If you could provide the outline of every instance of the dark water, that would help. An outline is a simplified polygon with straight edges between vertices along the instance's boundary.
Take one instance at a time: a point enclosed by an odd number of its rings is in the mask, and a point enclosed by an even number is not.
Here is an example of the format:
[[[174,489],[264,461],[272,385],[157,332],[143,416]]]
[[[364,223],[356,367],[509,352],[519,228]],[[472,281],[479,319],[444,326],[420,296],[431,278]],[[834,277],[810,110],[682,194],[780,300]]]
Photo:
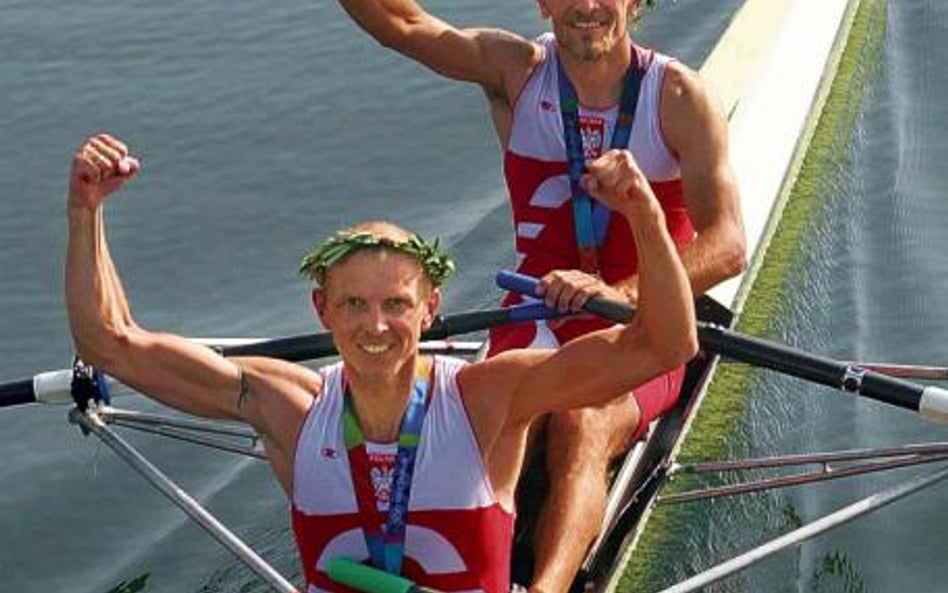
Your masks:
[[[143,159],[144,171],[108,208],[112,247],[137,317],[143,325],[194,335],[286,335],[313,330],[305,285],[293,272],[304,248],[330,230],[368,217],[389,218],[425,233],[441,235],[460,261],[461,272],[447,291],[447,310],[486,306],[498,293],[484,278],[513,261],[499,154],[478,89],[445,81],[367,41],[331,2],[190,2],[3,0],[0,4],[0,279],[0,382],[67,365],[71,352],[61,294],[66,176],[70,154],[88,133],[109,129],[126,140]],[[845,181],[832,201],[811,285],[806,286],[786,329],[796,342],[842,356],[938,363],[946,319],[941,284],[948,262],[940,234],[947,145],[943,135],[946,45],[939,40],[948,23],[948,7],[915,1],[892,3],[883,72],[868,96]],[[69,591],[100,593],[143,574],[153,592],[246,590],[247,572],[105,449],[66,424],[64,407],[3,410],[0,418],[0,592]],[[804,550],[777,582],[808,588],[809,568],[829,550],[843,549],[870,591],[937,591],[948,523],[942,487]],[[132,441],[285,573],[298,575],[283,499],[263,464],[134,435]],[[782,448],[839,447],[940,438],[940,432],[901,414],[821,396],[796,383],[791,388],[808,423],[761,430]],[[678,0],[656,11],[642,24],[642,39],[699,66],[740,0]],[[462,25],[497,25],[531,36],[543,29],[533,2],[429,1],[431,10]],[[796,500],[801,513],[815,516],[874,486],[862,481]],[[149,409],[147,402],[126,400],[128,406]]]
[[[943,97],[948,85],[948,72],[941,66],[948,57],[948,47],[941,40],[948,26],[948,4],[921,2],[889,2],[888,23],[881,71],[867,93],[851,152],[851,166],[843,171],[838,194],[831,199],[813,265],[813,282],[803,288],[795,313],[788,319],[788,333],[804,344],[847,359],[944,364],[948,275],[948,239],[944,232],[948,209],[944,193],[948,180],[948,145],[944,125],[948,112]],[[948,552],[948,484],[942,483],[808,546],[801,557],[802,566],[818,565],[827,554],[837,553],[855,577],[852,582],[872,591],[947,591],[943,560]],[[875,404],[826,395],[802,386],[793,394],[808,422],[787,432],[788,446],[796,449],[883,446],[948,439],[946,428],[924,423],[911,415]],[[795,495],[805,519],[818,516],[925,470],[913,469],[889,476],[849,481]]]

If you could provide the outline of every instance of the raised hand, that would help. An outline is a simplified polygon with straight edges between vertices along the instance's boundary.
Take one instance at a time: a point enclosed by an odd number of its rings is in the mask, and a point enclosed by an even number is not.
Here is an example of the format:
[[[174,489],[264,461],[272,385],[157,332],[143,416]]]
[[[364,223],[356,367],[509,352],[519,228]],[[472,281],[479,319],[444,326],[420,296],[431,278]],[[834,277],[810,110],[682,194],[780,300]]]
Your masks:
[[[594,160],[587,163],[587,172],[581,179],[581,185],[588,194],[613,210],[626,215],[633,215],[642,208],[650,209],[660,207],[644,174],[640,169],[631,152],[627,150],[612,149]]]
[[[141,165],[137,159],[129,155],[128,150],[124,143],[105,133],[90,137],[74,154],[70,171],[68,203],[70,207],[93,209],[98,208],[105,199],[119,188],[139,171]]]

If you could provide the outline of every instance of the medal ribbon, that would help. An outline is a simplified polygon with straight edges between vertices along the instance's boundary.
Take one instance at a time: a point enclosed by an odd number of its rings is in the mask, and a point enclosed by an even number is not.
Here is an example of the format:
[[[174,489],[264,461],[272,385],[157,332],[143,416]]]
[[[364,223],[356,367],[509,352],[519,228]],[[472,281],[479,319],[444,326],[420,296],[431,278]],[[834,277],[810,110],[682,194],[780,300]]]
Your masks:
[[[561,60],[557,56],[559,95],[571,190],[575,232],[580,253],[580,269],[589,273],[598,273],[598,250],[604,243],[610,215],[609,209],[589,197],[580,185],[580,180],[586,169],[582,135],[580,129],[579,100],[574,86],[567,76]],[[634,63],[630,65],[624,76],[622,93],[617,117],[610,144],[611,149],[628,147],[634,115],[638,101],[644,69],[634,48],[632,48]]]
[[[344,436],[356,498],[367,546],[374,566],[392,574],[400,574],[404,550],[410,494],[416,456],[420,441],[423,422],[432,393],[433,377],[433,364],[422,364],[417,368],[409,403],[401,419],[395,465],[393,472],[390,505],[384,525],[380,524],[374,488],[371,482],[370,463],[365,443],[365,438],[354,409],[348,383],[344,388],[344,410],[342,418]]]

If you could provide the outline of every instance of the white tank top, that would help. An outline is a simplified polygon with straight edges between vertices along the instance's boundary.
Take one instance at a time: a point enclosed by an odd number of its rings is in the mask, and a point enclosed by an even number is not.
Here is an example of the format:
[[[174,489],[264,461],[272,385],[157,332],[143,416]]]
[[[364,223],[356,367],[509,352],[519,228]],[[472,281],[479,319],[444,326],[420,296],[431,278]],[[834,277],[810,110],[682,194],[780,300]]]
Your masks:
[[[536,39],[545,52],[542,61],[536,66],[516,102],[508,150],[521,156],[546,161],[564,161],[566,152],[559,96],[556,40],[551,32]],[[643,172],[650,181],[658,182],[676,179],[680,176],[679,165],[664,141],[659,116],[661,90],[666,67],[672,58],[664,54],[634,46],[637,56],[649,62],[641,84],[640,93],[630,137],[629,146]],[[609,146],[618,112],[618,105],[606,110],[588,109],[580,105],[580,118],[599,119],[605,122],[600,141],[591,143],[600,145],[600,153]]]
[[[419,583],[446,591],[483,591],[489,593],[506,593],[509,588],[509,562],[514,516],[501,507],[492,490],[486,469],[455,379],[464,360],[435,356],[433,393],[422,428],[411,489],[403,574]],[[293,470],[293,524],[310,593],[334,588],[324,573],[329,559],[339,555],[361,560],[369,558],[356,498],[340,418],[343,411],[342,363],[320,370],[324,381],[322,393],[315,399],[299,436]]]

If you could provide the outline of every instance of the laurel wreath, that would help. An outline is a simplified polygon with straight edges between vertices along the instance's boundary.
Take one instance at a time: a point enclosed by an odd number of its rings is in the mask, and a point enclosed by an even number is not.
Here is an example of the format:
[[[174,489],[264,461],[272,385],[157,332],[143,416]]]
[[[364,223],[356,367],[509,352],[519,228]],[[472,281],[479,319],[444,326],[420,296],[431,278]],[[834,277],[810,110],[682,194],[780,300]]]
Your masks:
[[[440,238],[429,243],[416,233],[411,234],[405,241],[397,241],[367,232],[339,231],[326,240],[313,246],[304,257],[299,268],[300,274],[312,281],[317,286],[324,286],[327,271],[333,266],[339,263],[355,252],[366,249],[388,249],[409,255],[417,259],[428,277],[435,286],[440,286],[456,269],[455,262],[440,248]]]

